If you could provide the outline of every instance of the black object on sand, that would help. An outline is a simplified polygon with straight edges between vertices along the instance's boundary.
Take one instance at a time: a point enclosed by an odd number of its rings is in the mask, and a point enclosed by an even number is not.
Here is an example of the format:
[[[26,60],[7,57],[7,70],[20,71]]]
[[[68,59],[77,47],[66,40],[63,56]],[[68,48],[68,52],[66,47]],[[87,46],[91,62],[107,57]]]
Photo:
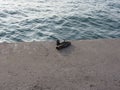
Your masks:
[[[60,49],[66,48],[71,45],[71,42],[67,41],[64,40],[64,41],[60,43],[60,40],[57,40],[56,43],[57,47],[55,48],[58,50],[62,50]]]

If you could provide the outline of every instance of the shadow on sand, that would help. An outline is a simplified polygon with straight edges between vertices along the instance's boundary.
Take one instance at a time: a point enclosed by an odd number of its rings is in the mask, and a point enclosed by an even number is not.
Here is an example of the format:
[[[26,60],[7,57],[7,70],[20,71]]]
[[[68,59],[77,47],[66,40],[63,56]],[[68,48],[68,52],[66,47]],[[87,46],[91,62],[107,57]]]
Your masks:
[[[68,47],[60,50],[58,51],[61,55],[65,56],[69,56],[73,51],[74,53],[75,47],[72,45]]]

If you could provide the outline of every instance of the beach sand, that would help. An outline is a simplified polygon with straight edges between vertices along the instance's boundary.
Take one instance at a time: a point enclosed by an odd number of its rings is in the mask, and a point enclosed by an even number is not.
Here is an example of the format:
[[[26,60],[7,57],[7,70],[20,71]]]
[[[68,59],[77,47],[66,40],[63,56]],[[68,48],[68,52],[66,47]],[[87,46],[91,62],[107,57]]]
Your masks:
[[[0,90],[120,90],[120,39],[106,39],[102,40],[75,40],[71,41],[72,45],[69,47],[59,51],[55,49],[56,45],[56,42],[52,41],[52,42],[47,41],[43,42],[32,42],[10,43],[1,43],[0,46]]]

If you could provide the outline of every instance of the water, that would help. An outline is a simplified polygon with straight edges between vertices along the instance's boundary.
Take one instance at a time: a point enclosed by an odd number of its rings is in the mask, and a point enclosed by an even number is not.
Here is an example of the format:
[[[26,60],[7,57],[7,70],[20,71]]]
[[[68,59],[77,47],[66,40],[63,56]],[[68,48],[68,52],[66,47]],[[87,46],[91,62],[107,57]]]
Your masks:
[[[0,42],[14,42],[25,41],[30,42],[35,40],[36,41],[46,40],[65,39],[69,40],[80,39],[91,39],[112,38],[120,38],[120,0],[0,0]]]

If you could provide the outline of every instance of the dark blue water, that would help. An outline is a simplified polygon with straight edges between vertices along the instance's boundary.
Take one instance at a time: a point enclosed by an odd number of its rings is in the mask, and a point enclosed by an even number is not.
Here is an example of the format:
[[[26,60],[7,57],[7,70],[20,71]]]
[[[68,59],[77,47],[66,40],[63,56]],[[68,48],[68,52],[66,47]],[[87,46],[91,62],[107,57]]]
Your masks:
[[[0,0],[0,42],[9,42],[30,41],[37,41],[46,40],[65,39],[70,40],[87,39],[91,39],[112,38],[120,38],[120,1],[118,0]]]

